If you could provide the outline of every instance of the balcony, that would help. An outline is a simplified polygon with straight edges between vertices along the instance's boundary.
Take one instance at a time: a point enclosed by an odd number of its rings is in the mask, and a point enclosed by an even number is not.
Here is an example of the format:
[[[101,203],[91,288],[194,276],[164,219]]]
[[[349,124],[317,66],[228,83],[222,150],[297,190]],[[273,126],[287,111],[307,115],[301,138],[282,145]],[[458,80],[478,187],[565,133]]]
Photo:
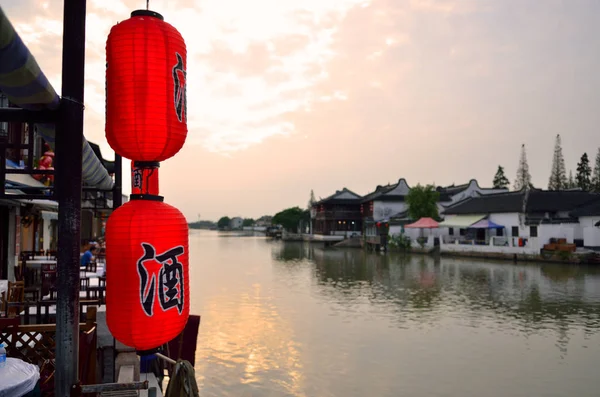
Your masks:
[[[338,211],[330,210],[325,211],[317,212],[314,219],[319,220],[358,220],[362,219],[362,215],[359,210],[336,210]]]

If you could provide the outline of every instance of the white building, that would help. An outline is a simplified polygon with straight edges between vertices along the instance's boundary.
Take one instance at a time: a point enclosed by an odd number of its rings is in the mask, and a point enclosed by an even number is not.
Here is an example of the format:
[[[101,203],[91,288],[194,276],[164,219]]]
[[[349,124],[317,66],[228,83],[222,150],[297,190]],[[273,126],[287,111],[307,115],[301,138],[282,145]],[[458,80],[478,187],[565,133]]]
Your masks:
[[[232,217],[230,221],[230,228],[233,230],[237,229],[241,229],[243,225],[243,219],[240,217]]]
[[[598,200],[600,195],[579,191],[546,191],[533,189],[528,192],[520,191],[474,197],[456,204],[445,209],[445,220],[439,225],[448,231],[442,239],[442,252],[490,252],[524,254],[539,254],[541,249],[553,239],[564,239],[570,244],[574,244],[581,247],[585,246],[583,229],[579,219],[570,214],[579,208]],[[482,219],[486,219],[497,225],[503,227],[499,229],[473,229],[469,227]],[[589,231],[590,244],[595,243],[596,235]],[[586,213],[582,213],[582,219],[587,222]],[[600,221],[600,215],[596,218]]]

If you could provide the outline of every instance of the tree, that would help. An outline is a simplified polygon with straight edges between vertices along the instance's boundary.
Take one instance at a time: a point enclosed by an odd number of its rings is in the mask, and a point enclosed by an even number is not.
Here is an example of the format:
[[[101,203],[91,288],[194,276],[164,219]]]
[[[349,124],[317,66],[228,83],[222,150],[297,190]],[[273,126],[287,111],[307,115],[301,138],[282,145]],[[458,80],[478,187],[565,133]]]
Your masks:
[[[591,191],[591,178],[592,172],[587,154],[588,153],[584,153],[581,157],[580,161],[577,165],[576,183],[578,187],[585,191]]]
[[[310,198],[308,202],[307,209],[310,211],[313,205],[317,202],[314,193],[314,192],[311,188],[310,197]]]
[[[223,216],[225,217],[221,217],[217,223],[218,228],[223,229],[228,228],[230,225],[230,218],[227,216]]]
[[[577,187],[577,183],[574,178],[573,175],[572,170],[570,170],[569,175],[569,177],[567,183],[564,188],[569,189],[573,189]]]
[[[600,193],[600,148],[599,148],[596,156],[592,179],[591,182],[591,190],[594,192]]]
[[[300,221],[310,219],[310,215],[309,212],[298,207],[293,207],[284,210],[278,213],[273,216],[272,223],[276,225],[282,225],[283,228],[289,231],[296,233],[298,229]]]
[[[509,188],[509,184],[510,184],[509,180],[506,178],[503,167],[499,165],[493,181],[493,187],[496,189],[502,189]]]
[[[242,226],[245,227],[254,226],[255,220],[251,218],[244,218]]]
[[[423,186],[419,184],[410,190],[406,198],[406,201],[408,205],[408,210],[410,218],[414,220],[417,220],[423,217],[429,217],[437,219],[439,218],[437,203],[439,199],[439,192],[435,190],[435,186],[429,185]]]
[[[549,180],[548,186],[548,190],[553,190],[557,191],[566,188],[568,180],[567,179],[565,164],[564,158],[562,152],[561,139],[559,133],[556,137],[554,152],[551,170],[551,174]]]
[[[520,157],[519,164],[517,171],[517,176],[513,186],[515,190],[520,190],[528,186],[532,188],[531,180],[531,176],[529,172],[528,162],[527,161],[525,145],[523,143],[522,145]]]

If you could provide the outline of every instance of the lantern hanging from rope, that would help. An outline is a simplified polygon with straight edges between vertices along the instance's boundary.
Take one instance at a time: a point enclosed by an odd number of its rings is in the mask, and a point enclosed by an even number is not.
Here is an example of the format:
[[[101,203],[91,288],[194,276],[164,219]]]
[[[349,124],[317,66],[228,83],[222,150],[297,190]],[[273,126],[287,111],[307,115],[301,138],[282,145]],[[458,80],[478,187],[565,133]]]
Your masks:
[[[162,198],[158,196],[145,196],[131,195],[132,200],[115,210],[110,217],[106,226],[106,304],[107,324],[112,335],[122,343],[139,351],[148,351],[170,341],[182,332],[189,316],[188,227],[184,216],[174,207],[162,202]]]
[[[186,69],[187,63],[186,46],[180,33],[171,25],[165,22],[160,14],[146,10],[138,10],[131,13],[131,18],[112,27],[108,37],[106,47],[106,119],[105,130],[107,141],[115,152],[128,159],[140,161],[163,161],[175,155],[184,144],[187,134]]]

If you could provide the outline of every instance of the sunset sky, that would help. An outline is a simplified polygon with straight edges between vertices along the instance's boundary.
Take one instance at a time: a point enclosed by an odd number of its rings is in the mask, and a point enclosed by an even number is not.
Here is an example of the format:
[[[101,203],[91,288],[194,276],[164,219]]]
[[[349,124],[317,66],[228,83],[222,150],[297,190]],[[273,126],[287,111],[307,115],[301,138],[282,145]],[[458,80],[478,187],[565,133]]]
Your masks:
[[[305,206],[312,188],[322,198],[344,187],[364,195],[379,185],[405,178],[410,183],[459,184],[473,178],[488,187],[499,164],[505,167],[509,181],[514,182],[521,143],[526,145],[534,185],[547,187],[555,135],[561,133],[567,169],[575,170],[578,159],[586,151],[593,160],[600,145],[600,2],[593,0],[462,0],[302,0],[151,0],[149,5],[182,33],[188,47],[188,140],[180,153],[161,165],[161,190],[166,202],[176,206],[190,219],[218,219],[221,215],[256,217],[296,205]],[[88,0],[85,105],[85,134],[88,140],[99,143],[106,157],[113,157],[104,135],[105,40],[112,25],[129,17],[130,11],[145,7],[145,1]],[[0,0],[1,6],[59,94],[61,81],[62,1]]]

